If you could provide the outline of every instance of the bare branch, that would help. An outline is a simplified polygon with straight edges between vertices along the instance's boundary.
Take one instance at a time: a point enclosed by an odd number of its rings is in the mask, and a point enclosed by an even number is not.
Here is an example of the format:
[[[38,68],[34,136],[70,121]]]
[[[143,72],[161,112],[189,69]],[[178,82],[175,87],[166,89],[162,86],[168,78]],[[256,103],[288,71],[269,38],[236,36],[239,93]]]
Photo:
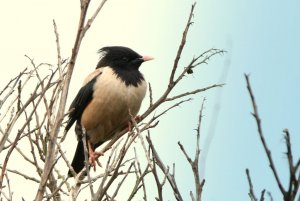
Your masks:
[[[264,188],[261,193],[260,201],[264,201],[264,196],[266,191],[265,190]]]
[[[57,28],[57,26],[55,20],[53,20],[54,31],[56,38],[57,55],[57,66],[59,70],[60,81],[61,80],[63,80],[62,66],[62,62],[60,50],[60,45],[59,34]]]
[[[10,80],[7,84],[2,90],[0,93],[0,97],[7,89],[10,89],[6,95],[0,102],[0,109],[1,109],[3,105],[10,96],[14,91],[14,89],[17,84],[22,76],[27,72],[27,68],[24,69],[24,70],[20,72],[18,76]],[[9,85],[13,82],[12,86]]]
[[[7,173],[6,172],[5,177],[7,182],[7,186],[9,195],[9,200],[11,201],[12,200],[12,196],[13,194],[11,190],[11,187],[9,178]]]
[[[253,186],[251,178],[249,169],[246,169],[246,173],[249,186],[249,192],[248,194],[251,200],[254,201],[258,201],[258,200],[255,195],[253,188]]]
[[[150,82],[148,83],[149,89],[149,100],[150,104],[149,102],[149,106],[150,108],[153,104],[153,94],[152,96],[153,92],[152,94],[152,88]]]
[[[174,62],[172,70],[169,81],[169,85],[172,85],[174,81],[174,77],[177,69],[178,68],[178,64],[183,50],[185,45],[188,32],[191,24],[192,24],[191,20],[192,20],[194,10],[196,3],[194,3],[191,8],[187,23],[184,31],[182,35],[182,37],[180,45],[177,51],[177,54],[175,59]]]
[[[131,169],[133,166],[134,162],[132,162],[128,168],[128,169],[122,179],[118,184],[116,189],[114,193],[111,197],[111,200],[115,200],[114,199],[118,193],[120,189],[120,188],[129,174],[131,170]]]
[[[165,101],[172,101],[176,99],[191,95],[197,94],[197,93],[206,91],[212,88],[219,87],[221,87],[225,85],[226,84],[215,84],[204,88],[198,89],[191,91],[180,94],[173,97],[167,98],[166,97]]]
[[[32,116],[34,115],[34,112],[36,108],[35,107],[29,116],[29,117],[21,128],[18,132],[12,145],[8,151],[7,155],[6,156],[3,164],[2,171],[0,179],[0,187],[2,187],[2,186],[4,175],[7,165],[9,159],[11,154],[16,146],[23,131],[26,127],[30,121]],[[40,95],[39,97],[37,105],[41,100],[43,96],[43,95],[46,91],[47,90],[43,90],[41,97]],[[18,113],[20,114],[16,117],[19,117],[22,111],[24,111],[25,107],[25,106],[23,106]],[[35,99],[29,98],[30,102],[26,102],[28,103],[26,106]],[[15,118],[15,122],[16,120],[17,118]]]
[[[270,201],[273,201],[273,197],[271,193],[269,192],[267,192],[268,195],[270,199]]]
[[[114,171],[111,177],[108,181],[106,185],[104,187],[103,183],[104,184],[103,180],[100,186],[95,194],[96,195],[92,198],[95,200],[101,200],[107,191],[107,190],[111,185],[114,181],[117,176],[123,160],[129,147],[133,141],[132,139],[128,141],[128,137],[124,144],[120,152],[119,158],[118,158],[116,166],[115,165]],[[128,142],[128,145],[127,143]]]
[[[87,22],[84,28],[83,35],[84,37],[85,32],[89,29],[91,25],[101,10],[106,2],[108,1],[106,0],[102,0],[102,2],[101,2],[96,10],[92,16]]]
[[[35,200],[40,201],[43,199],[43,195],[45,190],[45,186],[48,179],[48,176],[51,170],[48,168],[52,166],[55,156],[55,152],[57,136],[61,125],[63,120],[66,102],[70,81],[73,71],[77,57],[81,42],[86,32],[90,27],[93,20],[89,23],[88,27],[84,25],[88,8],[89,6],[90,0],[81,1],[81,10],[78,29],[77,34],[73,48],[71,57],[64,82],[62,84],[62,89],[60,98],[59,107],[53,127],[50,136],[50,140],[48,144],[48,150],[44,167],[44,170],[39,187]],[[103,4],[96,12],[94,19],[98,13],[101,9],[105,2],[105,0]]]
[[[158,155],[157,151],[156,151],[152,142],[149,136],[146,136],[146,138],[152,151],[152,154],[155,159],[156,164],[159,166],[162,171],[166,174],[168,181],[170,184],[173,190],[174,195],[177,201],[181,201],[183,200],[179,190],[176,183],[175,179],[174,174],[172,175],[168,172],[168,168],[166,167],[165,166],[162,161]]]
[[[289,172],[290,176],[289,181],[289,187],[287,193],[286,191],[285,199],[294,200],[296,199],[296,196],[299,188],[300,180],[300,172],[298,177],[297,175],[298,169],[298,166],[297,162],[295,166],[293,157],[292,148],[289,130],[288,129],[284,129],[283,131],[285,135],[285,142],[287,150],[287,156],[289,167]]]
[[[162,184],[160,183],[158,174],[156,168],[156,163],[154,163],[152,170],[153,175],[156,183],[158,195],[158,199],[157,197],[156,200],[161,201],[163,201],[162,188]],[[168,173],[168,172],[169,171],[165,172]],[[154,158],[153,160],[155,160]]]
[[[94,198],[95,194],[93,189],[93,185],[91,179],[89,168],[89,158],[87,144],[87,135],[86,131],[84,127],[82,127],[82,141],[84,148],[85,167],[85,169],[87,173],[89,184],[92,199],[94,201]]]
[[[16,170],[8,169],[6,169],[7,171],[23,177],[28,180],[34,181],[34,182],[38,183],[41,182],[37,179],[33,177],[31,177],[23,173]],[[1,170],[2,168],[2,166],[0,166]]]
[[[192,191],[191,193],[191,197],[197,201],[201,201],[201,197],[203,188],[205,181],[204,179],[201,181],[199,173],[199,166],[200,148],[200,130],[203,114],[203,113],[205,98],[204,98],[202,103],[201,108],[199,113],[198,124],[196,131],[197,131],[196,150],[194,160],[191,159],[186,152],[183,146],[179,141],[178,144],[180,148],[184,154],[190,165],[192,169],[192,171],[194,175],[194,179],[196,191],[196,200],[194,197]]]
[[[271,152],[268,147],[263,133],[261,124],[261,120],[259,116],[257,106],[255,100],[254,95],[252,91],[249,79],[249,75],[246,75],[245,73],[246,84],[247,82],[247,88],[251,99],[253,110],[254,111],[252,114],[254,117],[256,121],[257,126],[259,135],[265,152],[267,156],[269,163],[271,169],[276,180],[278,186],[282,194],[285,195],[286,193],[286,192],[280,180],[275,166],[271,155]]]
[[[135,158],[137,166],[137,170],[135,171],[137,179],[136,180],[135,186],[133,187],[132,191],[127,200],[128,201],[132,200],[136,193],[137,193],[141,186],[143,187],[144,199],[146,201],[147,199],[146,189],[145,184],[144,178],[150,171],[148,170],[150,166],[148,163],[145,169],[142,174],[141,168],[140,161],[139,163],[138,156],[135,149],[134,150],[135,154]],[[141,185],[139,184],[142,183]],[[135,165],[134,166],[135,168]]]
[[[188,102],[192,100],[191,98],[187,99],[186,99],[178,102],[174,104],[168,108],[164,110],[164,111],[159,114],[154,116],[151,120],[150,123],[151,123],[160,117],[165,114],[172,109],[179,106],[183,103]]]

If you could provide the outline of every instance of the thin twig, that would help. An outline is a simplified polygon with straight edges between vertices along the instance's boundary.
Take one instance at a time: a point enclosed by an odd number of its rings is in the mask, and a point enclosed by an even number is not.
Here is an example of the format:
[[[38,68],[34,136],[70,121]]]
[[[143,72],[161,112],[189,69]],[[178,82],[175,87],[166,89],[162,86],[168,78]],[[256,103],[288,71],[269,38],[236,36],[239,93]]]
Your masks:
[[[191,95],[197,94],[197,93],[206,91],[212,88],[219,87],[221,87],[225,85],[226,84],[215,84],[213,85],[199,89],[198,89],[191,91],[183,93],[180,94],[169,98],[166,98],[165,101],[172,101],[176,99]]]
[[[289,174],[290,174],[288,191],[286,192],[285,199],[294,200],[295,200],[299,188],[300,180],[300,172],[298,177],[297,175],[298,169],[297,163],[294,167],[294,161],[293,157],[292,148],[289,130],[288,129],[284,129],[283,131],[285,135],[285,142],[287,150],[287,153],[286,151],[289,167]]]
[[[57,55],[57,66],[59,70],[59,74],[60,80],[63,80],[62,66],[62,62],[60,50],[60,45],[59,34],[58,32],[56,23],[54,19],[53,18],[53,22],[54,32],[56,37],[56,41]]]
[[[114,199],[117,195],[120,189],[120,188],[129,174],[131,170],[131,169],[133,166],[134,162],[132,162],[128,168],[128,169],[122,179],[118,184],[114,193],[111,197],[111,200],[115,200]]]
[[[101,2],[92,16],[87,22],[83,30],[83,34],[82,37],[83,37],[85,33],[90,27],[93,22],[96,18],[99,13],[107,1],[108,0],[102,0],[102,2]]]
[[[149,106],[150,108],[153,104],[153,95],[152,88],[150,82],[148,83],[149,89]]]
[[[174,174],[171,175],[167,170],[168,168],[164,165],[157,152],[149,136],[146,136],[146,138],[152,151],[153,156],[155,159],[156,164],[157,164],[164,173],[167,173],[167,177],[168,181],[170,184],[173,190],[174,195],[177,201],[181,201],[183,200],[179,190],[176,183],[175,179]]]
[[[3,180],[5,171],[8,163],[8,161],[13,151],[16,146],[23,131],[26,127],[29,122],[30,122],[31,118],[34,114],[34,112],[36,108],[33,108],[33,110],[24,124],[18,132],[12,145],[8,151],[8,153],[6,155],[5,159],[3,163],[3,166],[0,178],[0,189],[2,186]],[[44,93],[47,91],[45,90],[43,90],[43,92],[39,98],[36,106],[38,105],[42,98]],[[20,113],[20,114],[25,110],[25,106],[23,106],[18,113]],[[28,101],[28,105],[32,100],[33,102],[32,96],[29,100],[31,101],[29,103]]]
[[[254,95],[252,91],[252,90],[249,79],[249,75],[246,75],[245,73],[246,84],[247,82],[247,87],[251,100],[253,109],[253,113],[252,114],[256,121],[259,136],[268,159],[270,167],[276,180],[276,182],[283,196],[284,194],[285,196],[286,192],[281,182],[279,177],[275,166],[271,155],[271,152],[268,147],[263,133],[261,124],[261,120],[259,116],[257,106]]]
[[[156,200],[161,201],[163,201],[162,189],[162,185],[159,180],[159,178],[156,167],[157,166],[155,162],[152,169],[152,173],[154,177],[156,185],[157,192],[158,194],[158,198],[156,198]],[[153,160],[155,160],[154,157]]]
[[[145,154],[147,161],[148,161],[148,165],[152,168],[152,162],[148,153],[147,150],[145,143],[142,136],[141,137],[141,132],[139,128],[135,119],[135,117],[134,119],[132,115],[131,117],[131,121],[133,124],[136,131],[137,135],[139,138]]]
[[[179,61],[186,42],[187,35],[191,24],[192,24],[191,20],[192,20],[194,10],[196,3],[194,3],[191,8],[187,23],[184,31],[182,35],[182,37],[180,45],[177,51],[177,54],[175,58],[172,70],[169,81],[169,85],[172,85],[174,81],[174,78],[176,71],[177,70]]]
[[[1,108],[6,101],[14,91],[14,89],[17,84],[21,78],[26,72],[27,74],[27,68],[24,69],[24,70],[20,72],[18,76],[10,80],[7,84],[2,90],[0,93],[0,97],[4,92],[5,90],[10,89],[6,95],[0,102],[0,110]],[[14,82],[11,87],[10,84],[13,82]]]
[[[258,201],[258,200],[255,195],[253,188],[253,186],[251,178],[249,169],[246,169],[246,173],[249,186],[249,192],[248,194],[251,200],[254,201]]]
[[[132,200],[133,198],[140,188],[142,185],[143,190],[144,198],[145,201],[147,200],[147,195],[146,190],[145,183],[144,179],[145,177],[150,171],[148,169],[150,167],[148,163],[145,169],[142,174],[140,162],[139,161],[138,156],[136,152],[136,149],[134,149],[136,163],[137,165],[137,170],[135,171],[136,175],[136,181],[135,186],[134,186],[132,191],[127,200],[128,201]],[[142,183],[141,185],[139,184]],[[134,166],[135,168],[135,165]]]
[[[261,193],[260,201],[264,201],[264,197],[266,190],[264,188]]]
[[[93,189],[93,185],[91,179],[89,167],[89,154],[88,154],[89,152],[87,146],[87,134],[85,129],[82,125],[82,141],[84,149],[84,160],[85,158],[84,164],[85,162],[85,168],[87,175],[89,183],[89,185],[88,183],[90,189],[92,200],[94,201],[94,196],[95,194]]]
[[[193,160],[190,158],[185,150],[184,146],[179,142],[177,143],[184,154],[192,169],[193,175],[194,175],[194,179],[196,191],[196,198],[194,198],[194,196],[191,197],[197,201],[200,201],[201,199],[202,192],[205,181],[204,179],[201,181],[199,173],[199,166],[200,148],[200,129],[203,115],[204,103],[206,99],[204,97],[202,104],[201,103],[201,108],[199,114],[198,121],[198,125],[196,129],[197,135],[196,146],[196,150],[194,160]]]
[[[6,172],[5,176],[7,183],[8,192],[9,196],[9,201],[12,201],[12,197],[13,193],[12,194],[10,182],[7,172]]]

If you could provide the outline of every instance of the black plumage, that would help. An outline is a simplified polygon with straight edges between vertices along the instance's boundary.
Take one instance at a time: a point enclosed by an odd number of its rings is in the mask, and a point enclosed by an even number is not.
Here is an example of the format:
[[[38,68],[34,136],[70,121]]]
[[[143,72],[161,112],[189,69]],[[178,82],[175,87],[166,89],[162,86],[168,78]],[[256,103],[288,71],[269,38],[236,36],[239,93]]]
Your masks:
[[[136,86],[141,83],[144,79],[143,75],[137,70],[144,61],[143,57],[132,50],[130,48],[117,46],[113,46],[111,47],[105,47],[99,50],[98,52],[103,55],[103,56],[98,63],[96,68],[99,68],[109,66],[113,69],[118,77],[123,81],[124,81],[127,86],[131,85]]]
[[[71,104],[69,110],[72,112],[69,114],[69,118],[66,125],[65,130],[66,132],[71,128],[75,121],[80,120],[82,114],[85,108],[89,103],[92,99],[93,95],[93,87],[95,83],[97,78],[100,74],[97,76],[96,76],[84,86],[80,89],[75,98]]]

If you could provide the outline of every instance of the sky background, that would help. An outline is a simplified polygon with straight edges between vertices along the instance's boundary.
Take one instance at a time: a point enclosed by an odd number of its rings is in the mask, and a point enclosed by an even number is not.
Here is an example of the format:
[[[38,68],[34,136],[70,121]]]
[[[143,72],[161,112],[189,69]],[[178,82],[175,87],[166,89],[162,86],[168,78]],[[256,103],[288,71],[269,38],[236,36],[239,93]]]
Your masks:
[[[175,109],[162,118],[159,125],[152,130],[152,138],[163,159],[171,166],[176,161],[176,178],[185,200],[190,200],[189,191],[194,190],[193,179],[189,166],[177,144],[178,140],[185,146],[189,154],[194,154],[195,136],[198,114],[203,98],[206,97],[203,123],[201,131],[201,145],[202,151],[200,167],[201,176],[206,179],[203,194],[203,200],[215,201],[226,200],[234,201],[249,200],[245,168],[250,169],[255,192],[258,196],[263,188],[272,193],[274,200],[282,200],[270,169],[258,135],[254,119],[251,115],[252,108],[246,86],[244,73],[250,74],[251,83],[256,98],[265,136],[280,176],[287,187],[288,173],[283,134],[282,130],[287,127],[290,131],[295,159],[299,158],[300,134],[299,114],[300,112],[299,101],[300,72],[299,67],[300,50],[299,1],[257,0],[248,1],[244,0],[198,0],[192,25],[180,65],[184,66],[195,56],[211,48],[219,48],[228,51],[223,55],[218,55],[211,59],[207,65],[200,66],[193,75],[188,76],[179,88],[178,92],[198,88],[217,83],[227,83],[223,88],[214,89],[195,96],[193,101]],[[151,1],[141,0],[109,0],[86,35],[81,47],[72,80],[68,100],[68,105],[76,95],[84,76],[93,70],[98,60],[97,50],[106,45],[121,45],[130,47],[141,54],[152,55],[156,60],[142,65],[141,70],[153,88],[154,98],[158,98],[167,85],[168,78],[191,6],[194,1],[155,0]],[[23,55],[26,54],[35,59],[36,63],[44,62],[56,65],[56,47],[52,19],[56,20],[60,36],[62,56],[67,59],[70,55],[77,27],[79,12],[79,1],[39,0],[12,0],[2,2],[0,8],[0,22],[1,26],[0,39],[1,65],[0,86],[2,86],[30,63]],[[69,134],[70,146],[75,148],[76,138]],[[98,3],[93,1],[89,15]],[[141,111],[145,110],[148,104],[146,99]],[[70,151],[67,155],[71,158],[74,152]],[[171,194],[169,200],[174,200]]]

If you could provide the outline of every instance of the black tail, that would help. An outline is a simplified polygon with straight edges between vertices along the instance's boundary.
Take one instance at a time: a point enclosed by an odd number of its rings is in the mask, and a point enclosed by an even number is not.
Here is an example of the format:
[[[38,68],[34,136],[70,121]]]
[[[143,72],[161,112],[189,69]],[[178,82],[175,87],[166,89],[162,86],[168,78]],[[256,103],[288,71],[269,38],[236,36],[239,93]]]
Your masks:
[[[77,146],[75,154],[72,161],[71,165],[76,173],[78,173],[83,169],[85,165],[84,162],[85,161],[84,152],[83,141],[81,140],[79,140],[77,144]],[[70,170],[69,170],[68,174],[71,178],[73,176]]]

